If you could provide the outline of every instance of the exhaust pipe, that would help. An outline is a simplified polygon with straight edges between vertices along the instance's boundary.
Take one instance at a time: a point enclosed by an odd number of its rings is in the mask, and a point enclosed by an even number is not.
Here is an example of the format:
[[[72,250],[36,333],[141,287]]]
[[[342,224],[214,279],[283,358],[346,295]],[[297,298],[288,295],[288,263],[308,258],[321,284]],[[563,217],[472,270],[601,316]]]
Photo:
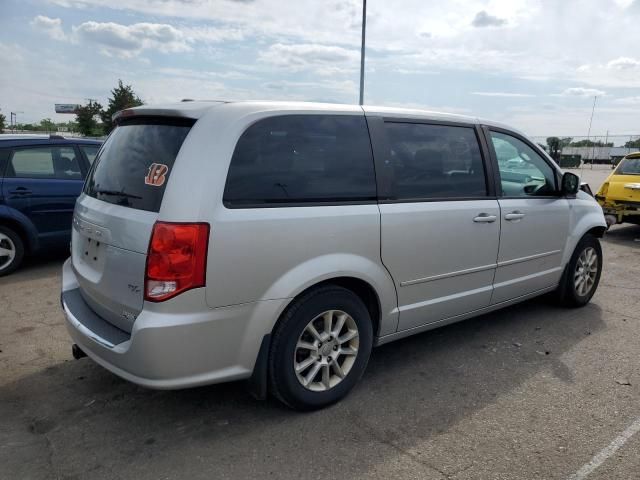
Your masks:
[[[605,220],[607,224],[607,228],[609,228],[617,223],[617,219],[616,216],[612,215],[605,215]]]
[[[76,344],[72,344],[72,355],[74,359],[78,360],[82,358],[87,356],[85,352]]]

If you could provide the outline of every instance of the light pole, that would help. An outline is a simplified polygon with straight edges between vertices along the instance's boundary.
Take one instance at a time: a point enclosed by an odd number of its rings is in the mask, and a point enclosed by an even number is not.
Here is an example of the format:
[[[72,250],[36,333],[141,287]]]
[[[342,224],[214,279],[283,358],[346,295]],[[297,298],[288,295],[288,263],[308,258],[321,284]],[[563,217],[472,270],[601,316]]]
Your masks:
[[[362,22],[361,43],[360,75],[359,105],[363,106],[364,96],[364,79],[365,57],[365,46],[366,24],[366,0],[363,0]]]
[[[17,127],[17,114],[20,113],[25,113],[21,111],[16,111],[18,112],[10,112],[10,124],[13,132],[15,133],[15,131]]]
[[[590,139],[590,135],[592,124],[595,109],[597,98],[597,96],[594,96],[594,100],[590,119],[587,138],[588,142]],[[593,171],[593,165],[594,159],[593,157],[595,153],[595,144],[592,150],[591,168]],[[584,163],[583,161],[583,165],[584,167]]]

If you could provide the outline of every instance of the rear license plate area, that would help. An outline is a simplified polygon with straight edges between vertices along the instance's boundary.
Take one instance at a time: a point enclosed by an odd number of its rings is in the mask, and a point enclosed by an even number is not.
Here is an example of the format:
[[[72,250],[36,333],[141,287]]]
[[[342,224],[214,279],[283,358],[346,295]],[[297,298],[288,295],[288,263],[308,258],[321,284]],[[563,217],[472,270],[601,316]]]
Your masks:
[[[91,265],[97,266],[101,264],[103,260],[105,247],[104,243],[95,239],[84,236],[82,236],[80,256],[82,262]]]

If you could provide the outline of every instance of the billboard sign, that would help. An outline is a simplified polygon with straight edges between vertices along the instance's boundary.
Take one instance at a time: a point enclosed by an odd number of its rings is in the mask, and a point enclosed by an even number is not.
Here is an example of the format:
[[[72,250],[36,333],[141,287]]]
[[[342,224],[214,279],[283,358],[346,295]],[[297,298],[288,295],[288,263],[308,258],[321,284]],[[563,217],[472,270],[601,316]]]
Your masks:
[[[55,104],[55,113],[66,114],[75,114],[80,106],[79,104]]]

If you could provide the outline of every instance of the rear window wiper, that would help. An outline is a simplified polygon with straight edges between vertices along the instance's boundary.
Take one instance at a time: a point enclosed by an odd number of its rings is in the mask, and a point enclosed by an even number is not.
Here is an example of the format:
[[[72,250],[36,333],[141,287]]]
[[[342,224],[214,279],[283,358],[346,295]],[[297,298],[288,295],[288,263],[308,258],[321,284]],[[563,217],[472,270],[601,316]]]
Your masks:
[[[126,198],[137,199],[142,199],[142,197],[121,191],[109,190],[95,190],[95,193],[104,195],[117,196],[121,196]]]

